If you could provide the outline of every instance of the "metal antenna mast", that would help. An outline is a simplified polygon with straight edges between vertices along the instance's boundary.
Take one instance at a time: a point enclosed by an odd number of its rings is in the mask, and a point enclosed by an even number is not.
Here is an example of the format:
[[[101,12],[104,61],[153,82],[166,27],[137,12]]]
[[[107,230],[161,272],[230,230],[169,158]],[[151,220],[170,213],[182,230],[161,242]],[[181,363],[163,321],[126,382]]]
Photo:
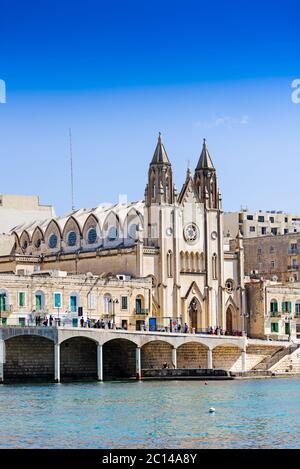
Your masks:
[[[76,210],[75,209],[74,202],[74,190],[73,171],[73,163],[72,144],[72,137],[71,128],[69,128],[69,134],[70,152],[70,161],[71,179],[71,193],[72,211]]]

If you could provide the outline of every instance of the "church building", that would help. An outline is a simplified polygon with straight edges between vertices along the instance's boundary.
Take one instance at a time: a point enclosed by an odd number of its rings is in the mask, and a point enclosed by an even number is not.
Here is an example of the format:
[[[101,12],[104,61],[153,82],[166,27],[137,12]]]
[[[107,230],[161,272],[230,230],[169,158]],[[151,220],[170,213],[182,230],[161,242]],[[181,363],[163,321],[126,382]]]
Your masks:
[[[216,171],[205,140],[194,173],[188,168],[180,193],[176,191],[172,167],[160,134],[149,168],[144,200],[136,202],[101,206],[91,209],[80,209],[63,216],[14,227],[15,246],[11,255],[0,257],[0,271],[27,274],[31,272],[56,269],[66,271],[73,275],[90,272],[94,275],[135,278],[152,278],[152,315],[156,320],[157,327],[164,327],[173,324],[188,324],[190,331],[205,332],[211,327],[219,327],[231,333],[245,330],[245,302],[243,238],[238,232],[236,238],[229,246],[223,236],[223,215]]]

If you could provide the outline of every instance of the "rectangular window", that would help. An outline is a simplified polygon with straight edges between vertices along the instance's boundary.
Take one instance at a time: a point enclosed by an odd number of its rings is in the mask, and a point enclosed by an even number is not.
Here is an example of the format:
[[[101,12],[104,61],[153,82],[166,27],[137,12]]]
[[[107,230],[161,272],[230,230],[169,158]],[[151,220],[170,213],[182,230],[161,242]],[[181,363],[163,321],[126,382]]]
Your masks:
[[[289,233],[289,229],[287,228],[284,229],[284,234],[288,234]]]
[[[247,215],[247,220],[253,220],[253,215]]]
[[[263,235],[267,234],[267,228],[266,227],[262,227],[261,230],[261,234]]]
[[[121,309],[123,310],[127,310],[128,308],[128,297],[126,296],[122,296],[121,299]]]
[[[275,268],[275,262],[276,261],[272,260],[270,265],[272,270],[273,269]]]
[[[25,307],[25,292],[19,292],[19,307]]]
[[[273,235],[277,235],[278,229],[276,228],[271,228],[271,232]]]
[[[19,319],[19,326],[24,327],[25,327],[25,319],[26,318],[22,317],[20,318]]]
[[[249,229],[250,232],[255,232],[255,226],[250,226]]]
[[[274,217],[270,217],[270,219],[269,217],[270,223],[274,223],[275,221]]]
[[[61,306],[61,293],[54,293],[54,307],[56,308],[60,308]]]
[[[271,323],[271,332],[273,332],[278,333],[279,329],[278,327],[278,323],[277,322],[275,323]]]
[[[264,216],[258,216],[258,222],[264,222]]]

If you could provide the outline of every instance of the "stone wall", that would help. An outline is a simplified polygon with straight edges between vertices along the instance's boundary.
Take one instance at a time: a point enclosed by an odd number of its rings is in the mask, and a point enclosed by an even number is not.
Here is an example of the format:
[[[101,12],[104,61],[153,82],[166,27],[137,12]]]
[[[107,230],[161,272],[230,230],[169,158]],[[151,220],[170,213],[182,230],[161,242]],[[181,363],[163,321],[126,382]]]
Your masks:
[[[15,381],[54,381],[54,343],[46,338],[30,335],[32,336],[20,336],[9,339],[5,341],[5,351],[6,361],[4,365],[4,382]]]
[[[226,370],[229,371],[242,371],[242,351],[238,347],[230,346],[217,346],[213,351],[213,368]]]
[[[200,344],[192,343],[188,343],[181,346],[177,348],[177,368],[207,368],[208,364],[208,357],[207,348]]]
[[[61,380],[84,380],[97,379],[97,346],[95,342],[89,339],[81,337],[76,337],[62,342],[60,347],[61,367]]]
[[[132,342],[128,340],[124,339],[115,339],[105,343],[103,347],[103,373],[104,379],[129,378],[136,376],[136,345]]]
[[[141,351],[142,363],[142,369],[157,368],[162,368],[164,362],[166,362],[171,369],[172,367],[172,346],[165,342],[159,341],[153,341],[143,346]]]

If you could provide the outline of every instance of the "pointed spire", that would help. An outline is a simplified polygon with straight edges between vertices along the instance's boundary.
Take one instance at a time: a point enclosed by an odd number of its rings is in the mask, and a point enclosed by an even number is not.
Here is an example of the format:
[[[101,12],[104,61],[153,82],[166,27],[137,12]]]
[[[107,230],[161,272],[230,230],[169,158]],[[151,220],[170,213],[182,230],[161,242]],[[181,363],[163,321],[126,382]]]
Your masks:
[[[170,161],[169,160],[164,146],[162,142],[161,132],[159,132],[158,141],[153,157],[151,163],[151,165],[162,164],[170,165]]]
[[[213,170],[215,169],[212,162],[207,146],[206,140],[204,137],[203,142],[203,146],[199,161],[197,167],[196,166],[196,171],[203,169],[209,169]]]

